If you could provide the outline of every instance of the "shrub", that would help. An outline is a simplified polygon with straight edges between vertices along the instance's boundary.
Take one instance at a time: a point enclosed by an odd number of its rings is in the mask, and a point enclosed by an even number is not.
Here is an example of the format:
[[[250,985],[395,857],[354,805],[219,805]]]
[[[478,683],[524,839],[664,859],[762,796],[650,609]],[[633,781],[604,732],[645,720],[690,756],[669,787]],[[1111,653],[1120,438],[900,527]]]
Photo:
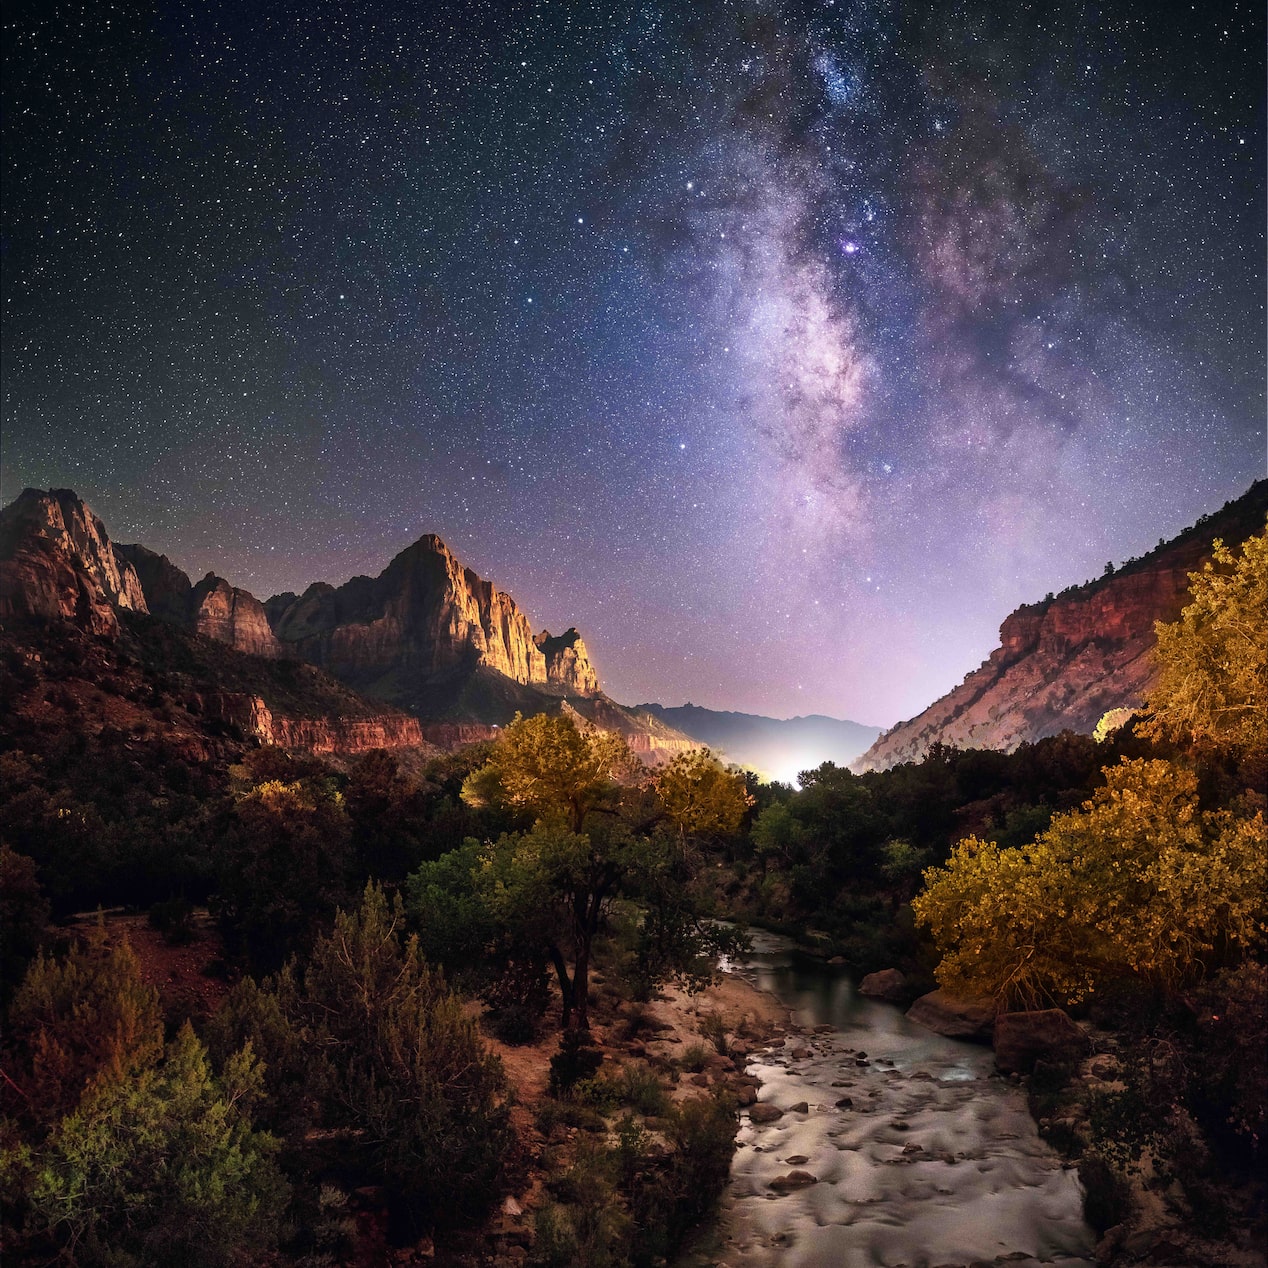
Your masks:
[[[602,1051],[595,1046],[588,1030],[569,1028],[561,1037],[559,1050],[550,1060],[550,1091],[553,1096],[565,1095],[580,1081],[591,1077],[598,1071],[603,1059]]]
[[[696,1073],[702,1072],[707,1066],[710,1059],[713,1054],[709,1047],[699,1043],[694,1043],[687,1046],[679,1060],[680,1067],[686,1071]]]
[[[622,1071],[619,1093],[621,1101],[632,1106],[641,1114],[661,1116],[667,1112],[669,1105],[668,1095],[653,1071],[644,1066],[627,1064]]]

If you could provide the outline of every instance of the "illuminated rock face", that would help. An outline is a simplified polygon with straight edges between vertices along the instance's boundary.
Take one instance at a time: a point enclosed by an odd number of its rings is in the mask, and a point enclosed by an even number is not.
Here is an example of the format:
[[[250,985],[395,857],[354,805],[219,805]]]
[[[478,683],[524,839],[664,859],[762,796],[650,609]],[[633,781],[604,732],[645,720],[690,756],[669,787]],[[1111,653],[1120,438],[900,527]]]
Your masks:
[[[1241,498],[1124,569],[1039,604],[1023,606],[1006,618],[1000,630],[1000,646],[955,689],[914,718],[889,729],[854,765],[854,770],[882,769],[905,762],[921,760],[932,744],[1007,750],[1066,730],[1090,735],[1103,714],[1115,708],[1139,708],[1155,681],[1152,657],[1155,621],[1173,622],[1188,601],[1189,573],[1201,567],[1217,537],[1231,545],[1264,530],[1268,501],[1268,481],[1260,481]]]
[[[265,604],[275,635],[305,660],[320,665],[346,681],[367,684],[391,675],[403,678],[431,678],[478,666],[490,668],[523,685],[547,685],[546,659],[534,642],[529,622],[511,598],[461,564],[438,537],[428,534],[397,556],[377,578],[357,577],[337,588],[320,582],[310,586],[302,596],[277,595]]]
[[[131,564],[117,553],[101,521],[71,490],[26,490],[0,513],[0,620],[25,617],[70,621],[94,634],[113,635],[118,631],[117,608],[144,612],[148,610],[140,582]]]
[[[230,585],[227,581],[211,573],[190,591],[188,624],[195,632],[227,644],[242,652],[274,658],[284,655],[285,651],[271,630],[263,605],[250,593]]]
[[[563,635],[553,636],[546,630],[536,637],[535,644],[545,657],[547,675],[549,683],[563,693],[590,696],[598,695],[601,689],[597,675],[589,659],[584,640],[575,628],[570,628]]]

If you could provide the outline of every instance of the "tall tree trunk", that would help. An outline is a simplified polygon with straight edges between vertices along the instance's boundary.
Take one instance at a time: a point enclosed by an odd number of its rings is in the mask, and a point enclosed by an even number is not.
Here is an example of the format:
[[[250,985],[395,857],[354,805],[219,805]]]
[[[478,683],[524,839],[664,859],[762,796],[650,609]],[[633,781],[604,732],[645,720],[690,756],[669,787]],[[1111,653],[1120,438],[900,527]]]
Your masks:
[[[562,954],[557,946],[551,945],[548,952],[559,982],[562,999],[562,1029],[567,1030],[573,1025],[575,998],[574,983],[570,980]]]

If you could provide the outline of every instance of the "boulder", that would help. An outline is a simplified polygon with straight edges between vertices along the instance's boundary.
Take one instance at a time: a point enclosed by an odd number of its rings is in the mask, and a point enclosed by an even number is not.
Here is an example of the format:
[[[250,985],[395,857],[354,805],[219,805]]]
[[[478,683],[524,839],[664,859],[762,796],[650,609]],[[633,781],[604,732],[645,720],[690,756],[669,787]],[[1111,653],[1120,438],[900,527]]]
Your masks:
[[[750,1120],[756,1124],[765,1124],[774,1122],[783,1117],[784,1110],[768,1102],[760,1102],[751,1106],[749,1110]]]
[[[779,1176],[770,1181],[769,1187],[778,1192],[786,1192],[791,1190],[810,1186],[818,1183],[817,1177],[803,1170],[794,1170],[784,1175]]]
[[[866,975],[859,984],[858,991],[861,995],[889,1002],[901,1003],[909,999],[905,975],[899,970],[891,968]]]
[[[992,1034],[996,1012],[995,1002],[988,997],[958,998],[939,988],[917,999],[905,1015],[914,1022],[947,1037],[989,1042]]]
[[[1078,1060],[1090,1049],[1090,1041],[1085,1033],[1062,1009],[1050,1009],[1002,1013],[996,1018],[993,1038],[996,1064],[1002,1072],[1030,1073],[1039,1059],[1060,1062]]]

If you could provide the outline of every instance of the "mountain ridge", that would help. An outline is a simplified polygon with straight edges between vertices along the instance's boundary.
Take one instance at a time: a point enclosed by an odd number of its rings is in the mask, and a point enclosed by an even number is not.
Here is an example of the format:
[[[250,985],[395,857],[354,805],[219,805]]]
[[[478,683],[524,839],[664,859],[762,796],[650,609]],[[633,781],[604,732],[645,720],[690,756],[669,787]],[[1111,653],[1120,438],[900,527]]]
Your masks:
[[[933,744],[1009,750],[1068,729],[1089,735],[1106,711],[1141,707],[1153,681],[1154,623],[1174,621],[1188,601],[1189,576],[1209,557],[1215,538],[1237,547],[1248,537],[1263,530],[1268,506],[1268,480],[1259,480],[1240,496],[1140,557],[1107,574],[1014,610],[1000,625],[1000,645],[958,685],[918,714],[885,731],[851,767],[860,772],[920,760]]]

